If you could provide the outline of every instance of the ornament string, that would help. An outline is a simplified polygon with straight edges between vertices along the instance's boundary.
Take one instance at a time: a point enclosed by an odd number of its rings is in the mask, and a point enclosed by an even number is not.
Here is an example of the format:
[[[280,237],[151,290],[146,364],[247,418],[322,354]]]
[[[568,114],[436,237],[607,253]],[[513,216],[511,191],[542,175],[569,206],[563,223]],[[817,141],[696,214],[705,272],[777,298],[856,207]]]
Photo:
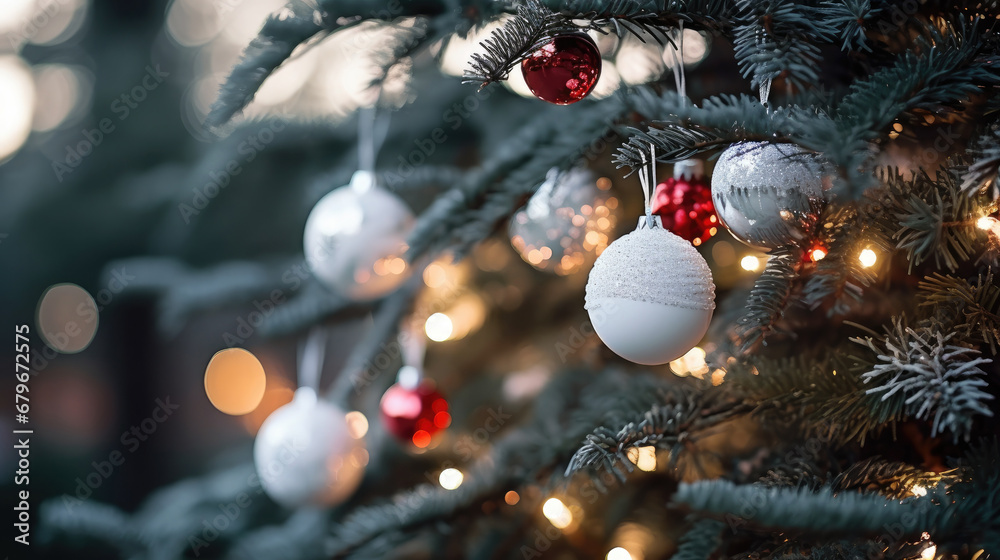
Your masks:
[[[408,321],[402,326],[397,339],[400,346],[403,364],[397,375],[397,382],[404,387],[411,388],[418,386],[423,377],[424,371],[423,365],[426,352],[427,342],[416,321]]]
[[[677,39],[676,44],[670,47],[671,52],[674,63],[671,68],[674,77],[675,85],[677,91],[682,100],[686,98],[686,77],[683,62],[683,49],[684,23],[682,19],[678,25]]]
[[[310,332],[306,340],[300,345],[298,355],[298,383],[300,388],[308,388],[318,393],[325,354],[327,337],[327,330],[322,327],[315,327]]]
[[[645,153],[640,154],[642,159],[643,167],[642,171],[639,175],[640,185],[643,191],[645,212],[647,223],[647,227],[651,229],[654,227],[654,221],[652,217],[651,205],[652,191],[655,187],[656,181],[656,163],[655,146],[650,142],[650,151],[651,159],[649,173],[647,177]]]
[[[387,136],[389,125],[389,112],[378,113],[377,105],[360,109],[358,115],[358,140],[359,170],[374,174],[377,156]]]

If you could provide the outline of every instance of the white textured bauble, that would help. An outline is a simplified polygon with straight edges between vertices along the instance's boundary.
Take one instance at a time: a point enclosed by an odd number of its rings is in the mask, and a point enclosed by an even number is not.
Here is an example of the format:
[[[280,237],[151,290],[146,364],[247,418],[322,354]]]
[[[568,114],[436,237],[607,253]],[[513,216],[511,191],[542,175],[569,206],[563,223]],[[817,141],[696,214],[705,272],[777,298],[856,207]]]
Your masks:
[[[718,217],[734,237],[751,246],[766,250],[806,240],[815,226],[824,204],[824,192],[831,185],[830,172],[820,157],[794,144],[762,142],[742,142],[730,146],[720,156],[712,175],[712,198]]]
[[[619,356],[636,363],[650,365],[667,363],[683,355],[700,341],[706,333],[714,310],[715,289],[708,263],[689,242],[662,228],[657,216],[651,228],[646,217],[641,217],[637,229],[613,242],[596,261],[588,279],[585,304],[595,331],[604,343]]]
[[[339,188],[324,196],[311,211],[305,225],[304,246],[306,260],[314,275],[328,286],[354,300],[367,300],[381,297],[399,286],[409,276],[410,268],[403,258],[407,247],[405,241],[414,224],[414,216],[407,206],[395,195],[377,186],[371,173],[359,171],[355,173],[350,185]]]
[[[253,452],[255,466],[263,489],[275,501],[288,507],[333,505],[342,502],[354,492],[363,477],[367,456],[361,440],[352,437],[343,412],[336,406],[318,398],[311,388],[299,388],[291,402],[275,410],[263,423],[255,439]]]

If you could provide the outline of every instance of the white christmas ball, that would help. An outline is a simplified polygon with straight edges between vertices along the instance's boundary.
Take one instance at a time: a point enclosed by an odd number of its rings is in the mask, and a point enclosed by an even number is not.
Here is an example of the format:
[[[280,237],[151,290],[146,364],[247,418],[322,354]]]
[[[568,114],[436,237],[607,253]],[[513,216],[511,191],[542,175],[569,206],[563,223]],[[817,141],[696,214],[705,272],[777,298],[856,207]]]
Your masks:
[[[345,413],[336,406],[318,398],[311,388],[299,388],[291,402],[275,410],[263,423],[255,439],[253,452],[255,466],[263,489],[275,501],[288,507],[333,505],[342,502],[354,492],[362,479],[367,457],[362,441],[352,436],[345,418]]]
[[[712,178],[712,198],[718,217],[734,237],[751,246],[765,250],[772,249],[807,239],[815,226],[824,204],[824,191],[831,186],[830,172],[820,157],[794,144],[762,142],[742,142],[734,144],[722,152],[715,167]]]
[[[663,228],[658,217],[654,217],[654,227],[648,227],[647,218],[643,215],[636,230],[614,241],[599,257],[590,273],[586,289],[585,304],[595,331],[604,343],[619,356],[636,363],[650,365],[667,363],[683,355],[700,341],[706,333],[714,310],[715,288],[707,262],[689,242]]]
[[[394,290],[409,276],[410,268],[403,258],[406,248],[406,237],[414,225],[414,216],[407,206],[395,195],[376,185],[372,173],[358,171],[353,177],[350,185],[336,189],[319,200],[306,221],[304,237],[304,248],[306,260],[314,275],[328,286],[354,300],[366,300],[378,298]]]

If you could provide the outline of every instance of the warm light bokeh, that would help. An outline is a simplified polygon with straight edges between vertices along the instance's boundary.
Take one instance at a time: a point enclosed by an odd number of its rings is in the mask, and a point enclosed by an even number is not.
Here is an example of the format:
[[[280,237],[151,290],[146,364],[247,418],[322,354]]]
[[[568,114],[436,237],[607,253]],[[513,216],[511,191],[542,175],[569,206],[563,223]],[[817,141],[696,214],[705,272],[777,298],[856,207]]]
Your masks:
[[[210,361],[206,369],[204,381],[206,393],[213,406],[223,413],[234,415],[243,415],[252,412],[261,402],[265,392],[266,378],[264,369],[259,360],[250,352],[241,348],[231,348],[217,352]]]

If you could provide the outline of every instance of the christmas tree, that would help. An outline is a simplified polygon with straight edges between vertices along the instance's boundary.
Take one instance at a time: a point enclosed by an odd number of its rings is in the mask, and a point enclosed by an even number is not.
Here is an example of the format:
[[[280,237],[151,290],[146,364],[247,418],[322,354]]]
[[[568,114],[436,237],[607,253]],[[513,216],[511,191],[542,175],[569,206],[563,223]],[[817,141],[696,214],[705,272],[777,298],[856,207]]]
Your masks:
[[[97,2],[21,1],[0,24],[10,46],[0,63],[8,132],[0,135],[0,258],[6,277],[0,299],[17,331],[15,396],[14,430],[31,430],[31,482],[14,477],[15,523],[14,558],[554,558],[981,559],[1000,553],[1000,449],[994,428],[1000,336],[1000,219],[998,213],[1000,45],[996,2],[841,0],[387,0]]]

